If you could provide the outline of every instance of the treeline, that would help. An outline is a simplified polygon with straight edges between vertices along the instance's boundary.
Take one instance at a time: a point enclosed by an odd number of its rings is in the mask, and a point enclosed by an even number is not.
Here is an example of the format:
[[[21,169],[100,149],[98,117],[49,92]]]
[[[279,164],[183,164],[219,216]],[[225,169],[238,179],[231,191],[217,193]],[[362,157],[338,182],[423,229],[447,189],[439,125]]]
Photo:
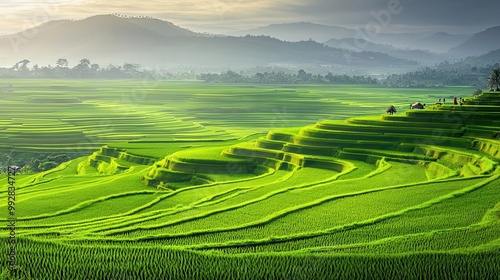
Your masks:
[[[85,58],[80,60],[78,64],[73,67],[69,67],[68,60],[62,58],[57,60],[55,66],[40,66],[36,64],[30,67],[30,61],[25,59],[8,68],[0,68],[0,78],[12,78],[93,79],[161,79],[170,80],[195,79],[211,83],[239,83],[262,84],[378,84],[389,87],[410,87],[419,88],[453,86],[468,86],[483,89],[486,85],[485,77],[489,75],[491,69],[500,67],[498,63],[494,65],[475,66],[462,62],[452,64],[444,62],[434,67],[428,67],[412,72],[400,74],[392,74],[382,80],[367,76],[339,74],[329,73],[325,75],[308,73],[302,69],[295,73],[288,73],[281,71],[275,71],[252,74],[245,74],[229,70],[221,73],[196,74],[192,71],[174,74],[158,70],[144,70],[139,64],[127,63],[120,66],[111,64],[103,67]]]
[[[158,70],[143,70],[139,64],[130,63],[126,63],[120,66],[111,64],[104,67],[85,58],[80,60],[78,64],[73,67],[69,67],[69,63],[67,59],[61,58],[56,61],[55,66],[40,66],[37,64],[31,66],[31,61],[25,59],[16,63],[11,67],[7,67],[0,68],[0,78],[39,78],[62,79],[162,79],[170,80],[189,79],[196,79],[211,83],[248,83],[271,84],[297,84],[301,83],[332,84],[338,83],[347,84],[377,84],[378,80],[372,77],[362,76],[335,75],[331,73],[325,75],[308,73],[304,70],[300,70],[295,74],[280,72],[270,72],[258,73],[251,75],[247,75],[230,70],[219,74],[213,73],[201,74],[197,75],[192,72],[174,74]]]
[[[92,79],[137,79],[152,78],[156,73],[153,71],[141,70],[139,64],[127,63],[121,66],[111,64],[105,67],[101,67],[98,63],[93,63],[88,59],[85,58],[80,60],[78,64],[73,67],[69,67],[68,59],[58,59],[55,66],[50,65],[41,67],[36,64],[31,67],[28,65],[32,62],[26,59],[18,62],[10,68],[0,68],[0,78],[59,78]]]
[[[431,87],[458,86],[469,86],[477,88],[484,88],[487,82],[485,79],[490,73],[492,68],[498,68],[498,63],[494,65],[480,66],[473,66],[461,63],[449,64],[448,62],[444,62],[433,68],[427,67],[417,71],[401,74],[393,74],[387,77],[382,83],[384,85],[390,87],[418,87],[416,88]]]
[[[66,162],[72,159],[71,157],[65,154],[49,155],[38,154],[38,155],[33,154],[25,152],[23,153],[16,153],[9,155],[4,155],[0,164],[3,168],[7,166],[15,165],[20,167],[22,173],[28,174],[33,173],[40,172],[52,169],[58,166],[62,163]]]
[[[347,84],[377,84],[378,80],[372,77],[360,76],[336,75],[329,73],[325,75],[308,73],[303,70],[299,70],[297,74],[293,74],[281,72],[273,72],[257,73],[253,75],[245,75],[232,71],[228,71],[217,74],[211,73],[198,75],[198,79],[211,83],[246,83],[269,84],[305,84],[309,83],[314,84],[334,84],[338,83]]]

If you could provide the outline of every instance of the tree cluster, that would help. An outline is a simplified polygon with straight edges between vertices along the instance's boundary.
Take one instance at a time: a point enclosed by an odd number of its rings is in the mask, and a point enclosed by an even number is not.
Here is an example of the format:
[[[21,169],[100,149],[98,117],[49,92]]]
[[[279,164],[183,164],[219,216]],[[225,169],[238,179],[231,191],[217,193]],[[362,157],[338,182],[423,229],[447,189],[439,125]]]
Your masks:
[[[487,79],[488,82],[487,83],[488,87],[492,90],[499,91],[500,89],[500,68],[495,68],[490,74]]]
[[[334,75],[331,72],[325,75],[308,73],[303,70],[299,70],[297,74],[292,74],[281,72],[273,72],[257,73],[253,75],[246,75],[232,71],[223,72],[219,74],[211,73],[198,75],[198,79],[212,83],[246,83],[269,84],[350,84],[376,84],[379,82],[375,78],[362,76]]]
[[[127,63],[121,66],[113,65],[111,64],[105,67],[101,67],[99,64],[93,63],[88,59],[85,58],[80,60],[78,64],[73,67],[69,67],[68,60],[61,58],[56,61],[56,66],[51,66],[51,65],[39,67],[36,63],[31,69],[27,66],[32,62],[26,59],[18,62],[10,68],[0,68],[0,78],[74,78],[79,79],[83,78],[112,79],[130,79],[151,78],[153,73],[149,71],[141,70],[139,64]]]
[[[62,163],[66,162],[72,159],[72,158],[65,154],[50,155],[44,154],[46,155],[40,154],[36,155],[31,153],[24,152],[22,153],[15,153],[11,155],[5,155],[0,163],[1,167],[13,165],[20,166],[22,173],[33,173],[40,172],[52,169],[58,166]]]
[[[462,63],[450,64],[448,62],[444,62],[434,67],[428,67],[412,72],[401,74],[393,74],[387,77],[387,79],[383,81],[383,84],[389,87],[431,87],[454,86],[469,86],[477,88],[485,88],[485,82],[484,77],[489,75],[492,68],[497,67],[499,65],[474,66]]]
[[[26,164],[23,168],[26,173],[27,171],[34,172],[39,172],[49,170],[54,168],[58,166],[62,163],[69,161],[71,158],[65,154],[61,154],[63,155],[59,155],[51,156],[53,155],[46,156],[42,156],[38,158],[33,159],[30,163]]]
[[[67,59],[61,58],[56,61],[55,67],[50,65],[41,67],[36,64],[29,68],[30,61],[26,59],[18,62],[9,68],[0,68],[0,78],[50,78],[55,79],[59,78],[76,79],[153,79],[157,78],[170,79],[196,79],[211,83],[239,83],[262,84],[380,84],[389,87],[421,87],[468,86],[479,88],[485,88],[485,76],[489,76],[487,86],[495,90],[500,89],[500,65],[475,66],[462,62],[451,64],[445,61],[434,67],[426,67],[417,71],[401,74],[393,74],[380,81],[372,77],[356,75],[352,76],[329,73],[325,75],[308,73],[302,69],[295,73],[287,73],[282,71],[260,72],[248,75],[229,70],[221,73],[209,73],[197,75],[191,72],[177,74],[161,73],[151,70],[142,70],[140,64],[126,63],[121,66],[110,64],[106,67],[102,67],[86,58],[82,59],[74,67],[70,67]],[[492,68],[496,69],[490,74]]]

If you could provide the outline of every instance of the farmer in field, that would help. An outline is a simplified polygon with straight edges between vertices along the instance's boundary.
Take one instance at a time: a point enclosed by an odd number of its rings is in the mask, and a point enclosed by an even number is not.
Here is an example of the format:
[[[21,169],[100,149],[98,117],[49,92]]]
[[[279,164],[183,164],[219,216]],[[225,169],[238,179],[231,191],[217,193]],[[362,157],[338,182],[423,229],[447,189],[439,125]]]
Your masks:
[[[458,105],[457,99],[458,98],[454,97],[454,105]]]

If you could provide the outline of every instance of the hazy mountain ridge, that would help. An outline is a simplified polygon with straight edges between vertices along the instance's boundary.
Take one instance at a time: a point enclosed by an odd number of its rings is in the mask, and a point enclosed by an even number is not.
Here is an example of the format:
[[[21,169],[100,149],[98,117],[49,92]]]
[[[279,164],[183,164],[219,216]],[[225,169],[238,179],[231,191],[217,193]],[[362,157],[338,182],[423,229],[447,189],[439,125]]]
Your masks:
[[[249,67],[263,65],[342,65],[350,67],[401,67],[416,66],[415,62],[400,59],[379,53],[347,53],[343,50],[328,47],[314,41],[300,42],[286,42],[268,37],[260,36],[231,37],[225,36],[208,36],[192,32],[165,21],[146,18],[124,18],[111,15],[100,15],[77,21],[60,21],[47,23],[34,29],[34,36],[26,37],[23,32],[12,35],[0,37],[0,49],[8,58],[5,63],[12,64],[25,58],[42,65],[53,64],[59,58],[65,58],[74,64],[83,57],[98,62],[121,64],[127,62],[133,62],[148,66],[190,65],[226,67]],[[12,47],[11,40],[17,43],[17,48]]]
[[[307,22],[299,22],[297,23],[292,23],[274,24],[246,30],[226,33],[226,34],[236,36],[253,35],[257,36],[264,35],[287,41],[298,41],[311,39],[320,42],[325,42],[332,39],[341,39],[354,38],[357,40],[362,40],[369,41],[375,44],[390,45],[399,49],[409,49],[413,50],[417,49],[426,50],[443,53],[447,52],[450,48],[457,46],[470,38],[470,35],[462,34],[450,34],[445,32],[393,33],[387,33],[384,29],[379,33],[366,32],[364,29],[349,28],[345,27],[325,25]]]
[[[442,61],[446,59],[446,57],[429,51],[417,50],[411,50],[409,49],[405,50],[397,48],[391,45],[383,44],[379,44],[368,41],[362,39],[348,38],[342,39],[331,39],[324,44],[334,48],[338,48],[350,50],[356,52],[368,51],[373,52],[377,52],[387,54],[393,57],[410,60],[421,62],[423,64],[430,65]]]
[[[318,42],[324,42],[332,38],[338,39],[355,37],[357,30],[345,27],[324,25],[307,22],[298,22],[296,23],[292,23],[274,24],[246,30],[229,32],[225,35],[238,36],[243,36],[247,35],[260,36],[262,35],[271,37],[286,41],[290,41],[294,42],[307,40],[311,39]]]
[[[218,68],[242,68],[260,66],[269,66],[298,67],[314,65],[320,67],[326,66],[332,69],[339,65],[343,69],[382,69],[409,68],[418,66],[417,62],[423,65],[432,65],[450,58],[463,58],[473,55],[483,55],[500,47],[500,27],[493,27],[474,35],[450,34],[445,32],[429,33],[381,33],[364,40],[362,29],[354,29],[303,22],[296,23],[278,24],[252,29],[252,32],[243,31],[238,34],[252,33],[252,35],[238,37],[222,35],[208,35],[194,32],[180,27],[170,22],[152,18],[135,17],[121,17],[113,15],[99,15],[80,20],[55,20],[16,34],[0,36],[0,64],[8,66],[26,58],[40,65],[54,64],[58,58],[65,58],[75,65],[81,58],[88,58],[94,62],[121,64],[127,62],[139,63],[145,66],[194,66]],[[446,54],[441,54],[425,50],[425,45],[443,49],[462,40],[467,40]],[[495,60],[494,54],[469,61],[485,64],[489,60]],[[320,40],[326,36],[330,36],[328,40]],[[404,48],[403,44],[414,46]]]
[[[488,52],[496,50],[500,48],[500,26],[496,26],[487,29],[474,35],[469,39],[456,47],[450,49],[450,53],[453,54],[463,56],[480,55],[487,54]]]
[[[435,33],[398,33],[392,34],[382,33],[373,37],[371,41],[377,43],[389,44],[400,49],[414,49],[427,50],[438,53],[446,53],[451,48],[456,46],[470,38],[470,35],[462,34],[451,34],[444,32],[439,32]]]
[[[424,38],[416,42],[418,48],[425,49],[433,49],[437,50],[441,52],[447,52],[451,47],[455,47],[469,39],[473,35],[461,34],[452,34],[445,32],[438,32],[430,36]]]
[[[496,50],[495,50],[483,55],[479,56],[477,56],[469,57],[463,61],[463,64],[467,64],[475,66],[490,65],[496,65],[500,64],[500,48]]]

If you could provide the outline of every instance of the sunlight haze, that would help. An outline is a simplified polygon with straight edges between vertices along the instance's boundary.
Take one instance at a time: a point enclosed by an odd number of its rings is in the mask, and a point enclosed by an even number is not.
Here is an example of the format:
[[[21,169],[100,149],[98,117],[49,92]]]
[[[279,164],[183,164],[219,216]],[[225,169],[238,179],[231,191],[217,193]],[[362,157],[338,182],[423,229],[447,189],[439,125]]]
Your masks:
[[[473,33],[500,22],[496,16],[487,17],[489,11],[498,10],[500,2],[487,0],[481,1],[481,6],[476,5],[477,1],[443,1],[377,0],[373,1],[363,0],[351,1],[333,0],[312,0],[308,1],[298,0],[285,1],[281,0],[260,0],[255,1],[237,0],[233,1],[225,0],[204,1],[186,0],[162,1],[155,0],[149,1],[52,0],[35,1],[23,0],[5,0],[0,5],[4,20],[0,24],[0,33],[9,34],[33,27],[48,21],[60,19],[70,19],[77,20],[98,14],[118,13],[133,16],[149,16],[173,22],[177,25],[199,32],[208,32],[221,33],[234,30],[248,29],[271,24],[303,21],[329,25],[356,27],[362,27],[374,20],[373,14],[387,9],[388,5],[397,5],[402,11],[391,18],[385,32],[400,32],[433,31],[438,29],[452,33]]]

